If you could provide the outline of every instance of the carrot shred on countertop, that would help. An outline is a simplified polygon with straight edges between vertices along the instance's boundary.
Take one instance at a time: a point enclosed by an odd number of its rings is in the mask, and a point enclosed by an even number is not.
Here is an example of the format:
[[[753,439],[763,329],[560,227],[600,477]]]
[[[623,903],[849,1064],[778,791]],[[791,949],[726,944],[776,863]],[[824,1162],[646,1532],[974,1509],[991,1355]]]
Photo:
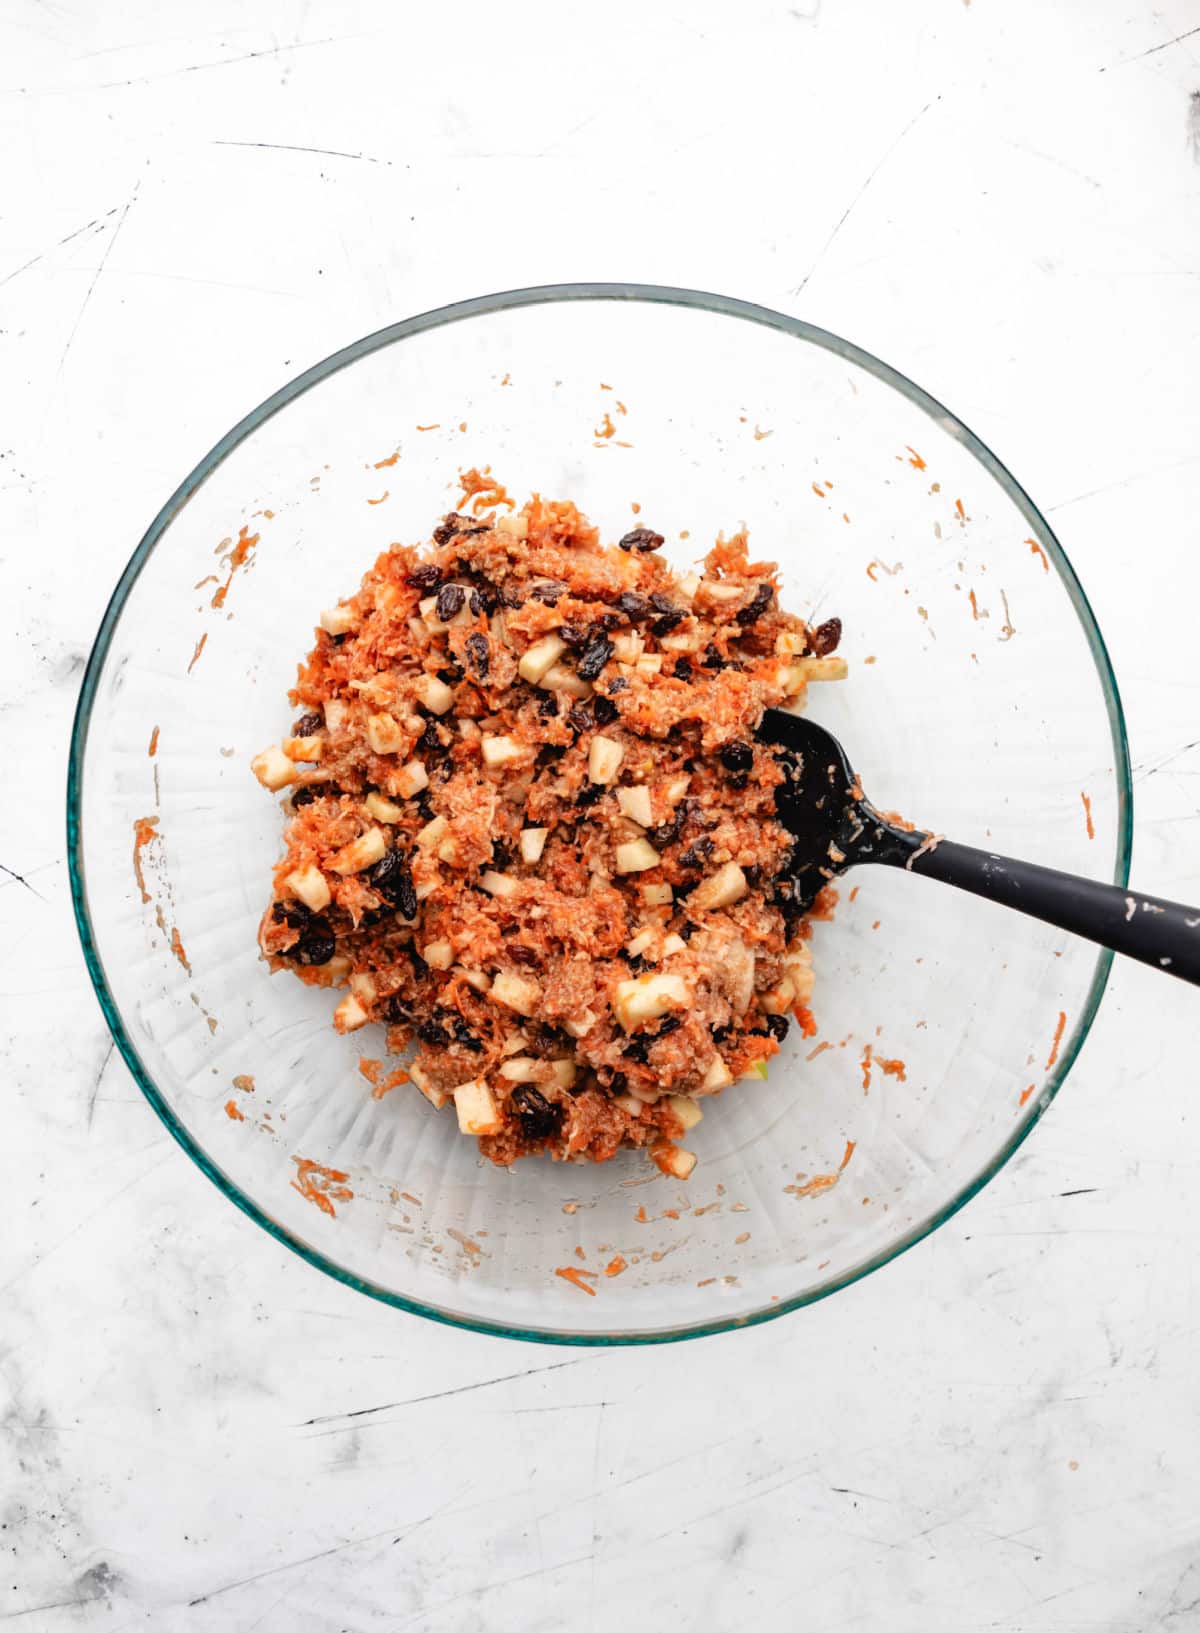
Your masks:
[[[1095,837],[1095,832],[1090,795],[1081,790],[1081,798],[1085,812],[1087,837],[1092,841]]]
[[[871,1085],[872,1069],[872,1046],[868,1043],[865,1047],[861,1062],[862,1076],[862,1085],[864,1094],[868,1094]]]
[[[172,927],[169,940],[170,948],[173,954],[187,973],[191,974],[191,966],[187,956],[177,927]]]
[[[399,448],[388,457],[374,463],[374,469],[380,469],[394,467],[398,462],[400,455]]]
[[[374,499],[368,498],[367,503],[372,506],[379,505],[389,498],[390,494],[390,489],[385,491],[379,498]]]
[[[207,632],[203,632],[197,643],[190,661],[187,667],[187,672],[190,674],[199,658],[207,641]]]
[[[927,468],[926,463],[920,454],[910,445],[906,445],[910,458],[908,462],[915,469],[921,471]]]
[[[240,1074],[232,1077],[232,1086],[242,1092],[253,1093],[255,1089],[255,1080],[253,1076],[248,1074]]]
[[[1035,1091],[1036,1085],[1031,1083],[1022,1092],[1019,1098],[1019,1104],[1022,1108],[1026,1104]]]
[[[1066,1013],[1060,1010],[1049,1056],[1046,1063],[1046,1070],[1052,1069],[1058,1057],[1060,1044],[1064,1033],[1066,1021]]]
[[[426,432],[440,428],[440,422],[435,422],[428,425],[417,425],[415,429],[419,432]]]
[[[1049,573],[1049,562],[1045,551],[1041,544],[1031,538],[1024,541],[1029,544],[1031,552],[1040,558],[1044,571]]]
[[[966,515],[962,500],[959,498],[955,500],[955,508],[960,520],[967,520]]]
[[[805,1039],[810,1039],[816,1036],[818,1029],[816,1021],[810,1009],[806,1005],[799,1004],[795,1006],[794,1013],[802,1035]]]
[[[597,438],[606,440],[615,436],[616,428],[607,410],[603,417],[602,427],[593,431],[593,435]]]
[[[644,1205],[640,1205],[635,1215],[635,1220],[639,1223],[648,1223],[649,1219]]]
[[[883,1072],[885,1076],[895,1077],[902,1082],[907,1081],[906,1064],[902,1059],[897,1058],[887,1059],[876,1056],[874,1062]]]
[[[615,1277],[624,1271],[627,1267],[627,1263],[623,1256],[617,1253],[605,1267],[604,1273],[606,1277]]]
[[[149,757],[153,758],[157,751],[159,736],[159,726],[156,724],[153,728],[149,743],[148,753]]]
[[[981,616],[981,613],[978,604],[975,589],[969,591],[969,599],[973,620],[978,621]]]
[[[589,1285],[583,1278],[588,1277],[595,1278],[597,1273],[584,1270],[576,1266],[556,1267],[555,1274],[591,1296],[595,1296],[595,1288]]]
[[[848,899],[851,903],[855,900],[861,887],[856,885],[850,890]]]
[[[354,1194],[345,1183],[349,1176],[346,1172],[326,1167],[310,1159],[292,1157],[297,1167],[297,1174],[291,1183],[293,1188],[330,1217],[337,1217],[333,1201],[350,1201]]]
[[[832,1046],[828,1040],[820,1042],[806,1057],[806,1060],[811,1062],[824,1051],[829,1050]]]
[[[230,1099],[225,1104],[224,1109],[226,1114],[231,1120],[240,1121],[245,1121],[244,1115],[237,1105],[234,1100]]]

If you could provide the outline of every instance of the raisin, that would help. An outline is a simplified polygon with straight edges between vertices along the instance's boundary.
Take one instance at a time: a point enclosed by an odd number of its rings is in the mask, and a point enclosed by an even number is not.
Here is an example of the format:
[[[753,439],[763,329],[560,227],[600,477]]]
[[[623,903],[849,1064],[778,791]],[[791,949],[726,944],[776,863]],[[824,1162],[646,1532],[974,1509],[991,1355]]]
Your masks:
[[[514,586],[504,585],[500,591],[500,601],[503,606],[515,611],[523,606],[523,598],[519,590]]]
[[[505,945],[505,955],[515,963],[521,965],[537,964],[539,956],[535,949],[518,942]]]
[[[631,531],[622,537],[618,542],[621,549],[627,552],[646,553],[659,549],[665,541],[663,536],[643,527]]]
[[[382,1011],[385,1020],[391,1024],[399,1024],[409,1022],[413,1019],[410,1005],[399,993],[390,994],[384,1001]]]
[[[312,915],[309,909],[301,902],[294,900],[290,901],[276,901],[272,907],[272,919],[277,924],[285,924],[298,931],[303,931],[310,922]]]
[[[588,644],[590,637],[590,633],[586,625],[573,621],[567,621],[560,627],[559,636],[570,650],[579,650]]]
[[[700,837],[679,856],[679,867],[690,869],[702,867],[713,851],[713,841],[706,837]]]
[[[443,748],[439,729],[434,721],[430,720],[426,724],[424,729],[416,744],[416,749],[423,753],[428,754],[438,752]]]
[[[655,1041],[671,1034],[682,1025],[682,1020],[677,1016],[671,1016],[664,1019],[661,1023]]]
[[[583,785],[576,797],[576,805],[586,808],[590,807],[598,801],[604,791],[601,785],[590,783]]]
[[[496,607],[496,595],[487,587],[477,587],[472,589],[469,602],[470,611],[474,616],[489,615]]]
[[[441,523],[434,531],[432,536],[435,543],[440,546],[444,545],[452,538],[458,536],[468,536],[487,531],[488,524],[482,521],[474,521],[459,513],[451,512],[446,515]]]
[[[591,729],[594,724],[594,716],[592,704],[592,700],[576,701],[568,712],[566,724],[574,731],[580,733]]]
[[[475,632],[467,637],[465,644],[466,651],[476,676],[479,680],[487,680],[489,667],[489,647],[487,639],[481,633]]]
[[[327,921],[322,918],[314,918],[310,922],[298,943],[287,954],[301,965],[323,965],[333,957],[336,947],[335,936]]]
[[[738,773],[750,770],[753,764],[753,750],[749,744],[735,741],[724,746],[720,753],[721,764],[730,772]]]
[[[629,681],[623,677],[617,677],[609,682],[609,694],[615,694],[628,689]]]
[[[461,1017],[456,1017],[453,1022],[453,1037],[455,1042],[474,1052],[481,1052],[484,1046],[482,1042]]]
[[[539,697],[537,707],[538,717],[543,720],[557,719],[558,709],[557,695],[552,692],[544,692]]]
[[[615,604],[617,609],[624,614],[629,621],[635,623],[645,620],[649,616],[651,609],[650,603],[644,596],[632,591],[626,591],[619,596]]]
[[[436,814],[427,793],[423,790],[416,803],[418,813],[423,823],[428,824],[434,820]]]
[[[535,585],[530,592],[531,598],[551,607],[555,607],[558,601],[568,588],[564,582],[555,580],[548,580]]]
[[[292,735],[299,738],[306,738],[316,735],[323,727],[323,717],[320,713],[308,712],[293,724]]]
[[[613,1096],[623,1093],[627,1086],[627,1079],[626,1074],[619,1072],[612,1072],[608,1084],[602,1086],[609,1095]]]
[[[689,661],[686,657],[681,656],[676,661],[674,669],[674,673],[675,677],[685,681],[690,680],[692,676],[692,667]]]
[[[679,610],[671,598],[662,592],[653,592],[650,597],[650,602],[653,609],[661,614],[669,614]]]
[[[720,1044],[727,1040],[733,1030],[732,1026],[721,1026],[713,1029],[711,1035],[714,1044]]]
[[[657,636],[662,636],[671,632],[683,621],[685,614],[679,610],[673,610],[654,620],[651,626],[652,632]]]
[[[695,932],[695,925],[689,922],[685,922],[677,928],[676,932],[686,944],[690,940]],[[676,887],[676,895],[679,895],[679,888]]]
[[[726,660],[722,657],[713,644],[709,642],[702,660],[704,667],[718,672],[729,666]]]
[[[325,786],[317,784],[306,784],[293,789],[291,799],[293,808],[298,809],[325,795],[328,791]]]
[[[445,584],[438,590],[435,608],[436,618],[443,623],[449,623],[461,609],[466,598],[466,591],[458,584]]]
[[[770,1034],[776,1041],[781,1042],[787,1037],[789,1029],[789,1021],[784,1015],[776,1014],[766,1015],[766,1025]]]
[[[650,1037],[645,1035],[639,1035],[628,1040],[622,1052],[626,1058],[642,1064],[647,1063],[649,1047],[654,1040]]]
[[[437,670],[437,676],[444,684],[451,685],[457,684],[463,677],[463,672],[456,667],[448,667]]]
[[[620,716],[617,708],[608,697],[598,694],[591,700],[594,719],[598,727],[610,724]]]
[[[427,593],[433,590],[439,585],[441,578],[440,568],[431,563],[424,563],[416,565],[406,578],[406,583],[417,590]],[[437,533],[433,536],[437,539]]]
[[[512,855],[508,848],[502,843],[494,840],[491,868],[502,871],[508,869],[512,862]]]
[[[580,678],[590,682],[596,679],[613,655],[614,650],[613,643],[602,635],[591,640],[583,652],[577,664],[577,672]]]
[[[511,1101],[526,1139],[535,1140],[548,1138],[558,1130],[561,1114],[535,1087],[522,1083],[513,1092]]]
[[[817,656],[825,656],[835,651],[840,642],[842,634],[842,620],[838,617],[833,617],[808,632],[808,646],[811,653]]]
[[[766,583],[760,583],[757,588],[750,603],[736,614],[737,623],[745,627],[756,623],[769,606],[773,598],[774,592],[772,586]]]
[[[417,1036],[425,1043],[434,1047],[445,1047],[448,1041],[447,1035],[442,1025],[436,1019],[430,1019],[420,1023],[417,1028]]]
[[[650,841],[656,849],[660,851],[677,839],[683,824],[684,814],[681,810],[677,809],[666,823],[657,828],[650,831],[649,836]]]
[[[752,889],[757,888],[760,882],[762,869],[759,865],[749,864],[743,867],[743,874],[747,884]]]
[[[415,919],[418,905],[412,878],[408,865],[398,851],[392,849],[366,873],[367,882],[406,919]]]

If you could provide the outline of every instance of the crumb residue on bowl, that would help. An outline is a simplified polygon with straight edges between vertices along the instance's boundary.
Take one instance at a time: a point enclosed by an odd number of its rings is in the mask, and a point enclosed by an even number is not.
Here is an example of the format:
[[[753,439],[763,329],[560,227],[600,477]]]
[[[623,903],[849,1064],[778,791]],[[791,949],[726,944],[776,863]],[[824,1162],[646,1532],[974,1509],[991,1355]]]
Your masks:
[[[293,1156],[297,1169],[296,1177],[291,1181],[292,1187],[330,1217],[336,1217],[334,1202],[347,1202],[353,1198],[354,1193],[345,1183],[349,1177],[346,1172],[324,1166],[312,1160]]]
[[[581,1269],[576,1266],[556,1267],[555,1274],[591,1296],[595,1296],[595,1288],[589,1285],[585,1278],[597,1279],[598,1273]]]

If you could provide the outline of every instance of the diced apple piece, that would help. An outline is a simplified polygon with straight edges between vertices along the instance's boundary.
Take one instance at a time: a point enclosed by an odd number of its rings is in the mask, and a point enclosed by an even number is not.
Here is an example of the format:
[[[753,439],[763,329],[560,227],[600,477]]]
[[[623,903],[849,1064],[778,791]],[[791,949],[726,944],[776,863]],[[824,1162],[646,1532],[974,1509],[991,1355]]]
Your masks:
[[[284,882],[294,895],[315,914],[323,911],[329,904],[332,898],[328,883],[320,870],[312,864],[288,874]]]
[[[514,1011],[527,1017],[533,1014],[540,999],[540,990],[535,983],[507,971],[501,971],[494,978],[489,995],[495,1001]]]
[[[799,659],[793,667],[800,671],[805,681],[834,681],[846,678],[848,671],[846,659],[842,656],[834,654],[825,656],[809,656]]]
[[[349,975],[351,966],[349,957],[343,953],[336,953],[323,965],[313,967],[322,979],[321,984],[329,986],[339,986],[345,984]]]
[[[555,664],[566,649],[566,643],[557,635],[549,634],[535,642],[526,650],[519,663],[518,670],[521,678],[530,684],[537,685]]]
[[[517,1029],[506,1038],[501,1048],[501,1056],[508,1057],[519,1054],[529,1041],[526,1033],[521,1029]]]
[[[613,1097],[613,1103],[628,1114],[635,1116],[640,1115],[642,1102],[630,1094],[621,1094]]]
[[[437,1110],[442,1109],[450,1098],[449,1094],[433,1085],[426,1072],[415,1065],[410,1065],[408,1069],[410,1080],[431,1104]]]
[[[297,773],[293,763],[278,745],[273,745],[251,759],[251,769],[261,785],[271,791],[278,791],[297,780]]]
[[[554,1060],[550,1063],[553,1080],[558,1086],[565,1089],[569,1088],[574,1084],[577,1074],[577,1063],[572,1059],[564,1057]]]
[[[725,864],[701,883],[692,893],[689,899],[689,907],[701,910],[711,910],[725,907],[733,904],[746,894],[748,887],[744,872],[734,861]]]
[[[485,764],[490,768],[497,769],[527,761],[532,758],[532,750],[508,735],[490,735],[484,734],[482,738],[482,753]]]
[[[669,1095],[667,1104],[686,1132],[697,1125],[703,1118],[703,1110],[693,1098],[680,1095]]]
[[[596,1015],[590,1010],[584,1010],[576,1017],[562,1021],[562,1029],[575,1039],[581,1039],[587,1035],[596,1024]]]
[[[543,853],[549,829],[544,827],[523,829],[520,834],[519,843],[522,860],[529,864],[535,864],[540,860]]]
[[[519,889],[518,882],[510,876],[494,870],[486,870],[480,878],[480,886],[490,894],[495,897],[511,898],[517,894]]]
[[[451,866],[457,866],[459,858],[458,848],[454,836],[450,833],[439,841],[436,847],[435,853],[438,859]]]
[[[539,683],[542,689],[562,692],[580,699],[586,699],[592,695],[593,689],[590,684],[579,677],[573,670],[561,663],[555,663],[544,675]]]
[[[653,818],[650,791],[644,784],[630,787],[619,787],[616,791],[617,802],[623,815],[643,827],[653,826]]]
[[[458,965],[458,971],[469,986],[481,993],[487,993],[492,985],[491,977],[481,970],[473,969]]]
[[[423,850],[435,849],[446,834],[449,826],[445,817],[439,815],[435,817],[417,832],[415,839],[416,846]]]
[[[500,1075],[510,1081],[518,1083],[535,1081],[538,1074],[539,1062],[531,1057],[515,1056],[504,1061],[499,1068]]]
[[[660,858],[659,854],[646,838],[640,838],[619,844],[616,848],[616,864],[617,872],[623,874],[645,871],[658,865]]]
[[[339,730],[345,722],[349,710],[348,705],[344,700],[334,698],[326,701],[323,705],[323,711],[326,728],[333,733]]]
[[[379,793],[373,792],[367,795],[364,804],[368,813],[377,821],[389,824],[399,823],[405,817],[403,808]]]
[[[448,970],[453,962],[453,950],[451,942],[447,939],[438,939],[426,943],[422,955],[426,963],[431,967],[438,970]]]
[[[400,767],[391,780],[394,790],[404,798],[411,798],[426,788],[429,782],[424,763],[418,760],[411,760]]]
[[[780,656],[797,657],[803,655],[807,642],[807,636],[802,632],[792,632],[784,631],[777,635],[775,643],[775,653]]]
[[[309,763],[317,762],[322,758],[324,743],[322,736],[315,735],[306,737],[288,736],[282,742],[283,753],[293,761]]]
[[[676,933],[672,932],[665,937],[662,946],[661,952],[664,959],[685,950],[686,944],[683,939]]]
[[[377,996],[377,986],[373,975],[369,972],[358,972],[351,975],[349,982],[350,989],[364,1004],[374,1001]]]
[[[678,1009],[687,1007],[692,1001],[691,992],[682,977],[676,974],[649,973],[617,983],[613,1006],[617,1019],[626,1031]]]
[[[589,779],[593,784],[606,785],[613,783],[624,754],[622,745],[610,738],[601,735],[593,736],[590,746],[588,767]]]
[[[667,784],[664,792],[667,803],[672,807],[678,804],[687,793],[690,785],[690,777],[686,774],[675,778]]]
[[[345,634],[352,630],[357,622],[357,614],[351,606],[340,603],[321,613],[319,622],[322,628],[333,637]]]
[[[673,899],[673,888],[668,882],[643,884],[640,888],[640,892],[643,903],[648,906],[657,906],[669,904]]]
[[[681,1180],[689,1178],[696,1165],[696,1158],[694,1154],[683,1149],[667,1144],[654,1146],[651,1151],[652,1158],[663,1173]]]
[[[460,1131],[466,1135],[483,1136],[497,1133],[503,1125],[499,1110],[487,1084],[481,1081],[472,1081],[457,1087],[453,1093]]]
[[[652,929],[644,929],[632,938],[626,946],[625,950],[628,957],[635,958],[644,954],[646,950],[655,940],[656,932]]]
[[[745,593],[745,586],[704,578],[697,587],[697,593],[702,593],[702,597],[711,603],[719,605],[729,604],[742,598]]]
[[[694,599],[701,582],[700,576],[693,572],[682,576],[677,583],[677,589],[681,597],[689,602]]]
[[[703,632],[698,626],[681,629],[660,638],[660,645],[665,652],[697,653],[704,643],[705,639]]]
[[[356,1030],[367,1024],[370,1017],[357,996],[351,993],[336,1006],[333,1016],[334,1029],[340,1033],[344,1033]]]
[[[611,637],[615,657],[618,662],[629,665],[635,664],[644,651],[644,640],[638,633],[624,633]]]
[[[757,995],[759,1006],[768,1014],[786,1014],[796,1001],[796,993],[794,984],[790,976],[785,974],[773,990]]]
[[[717,1091],[729,1085],[733,1080],[732,1075],[722,1057],[718,1053],[714,1058],[701,1083],[699,1092],[709,1093]]]
[[[369,744],[373,752],[380,755],[398,753],[404,748],[406,739],[404,731],[397,720],[386,712],[378,712],[368,716],[366,732]]]
[[[638,659],[635,667],[638,673],[656,674],[662,671],[663,657],[661,653],[654,654],[644,654]]]
[[[431,713],[439,716],[443,715],[451,708],[453,701],[453,692],[451,687],[434,674],[425,674],[417,681],[415,689],[416,696],[422,705]]]
[[[343,875],[353,874],[373,865],[382,859],[388,848],[384,831],[378,827],[373,827],[342,848],[333,858],[329,865],[333,871]]]
[[[523,513],[517,512],[499,517],[494,524],[494,531],[498,534],[513,540],[523,540],[527,537],[528,519]]]

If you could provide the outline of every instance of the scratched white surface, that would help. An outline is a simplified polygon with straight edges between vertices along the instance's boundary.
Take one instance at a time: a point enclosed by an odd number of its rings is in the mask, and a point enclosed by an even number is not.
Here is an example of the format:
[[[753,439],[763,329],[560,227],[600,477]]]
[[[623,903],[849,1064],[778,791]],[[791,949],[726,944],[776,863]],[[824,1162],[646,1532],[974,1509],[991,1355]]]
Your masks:
[[[1195,994],[1138,967],[1118,967],[1091,1039],[1053,1111],[1006,1173],[932,1240],[848,1293],[765,1329],[653,1352],[575,1353],[474,1338],[378,1308],[306,1267],[236,1214],[169,1141],[113,1052],[75,945],[64,866],[63,758],[80,672],[108,592],[142,529],[176,481],[234,420],[301,367],[389,319],[487,289],[576,278],[630,278],[724,289],[842,331],[912,375],[981,432],[1049,513],[1093,600],[1123,687],[1137,772],[1136,878],[1148,890],[1200,899],[1196,644],[1200,535],[1200,13],[1195,0],[824,1],[393,6],[379,2],[4,0],[0,7],[0,845],[0,1039],[5,1118],[0,1148],[0,1619],[22,1629],[317,1630],[878,1629],[885,1633],[1123,1633],[1200,1628],[1200,1424],[1196,1397],[1200,1243]]]

